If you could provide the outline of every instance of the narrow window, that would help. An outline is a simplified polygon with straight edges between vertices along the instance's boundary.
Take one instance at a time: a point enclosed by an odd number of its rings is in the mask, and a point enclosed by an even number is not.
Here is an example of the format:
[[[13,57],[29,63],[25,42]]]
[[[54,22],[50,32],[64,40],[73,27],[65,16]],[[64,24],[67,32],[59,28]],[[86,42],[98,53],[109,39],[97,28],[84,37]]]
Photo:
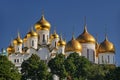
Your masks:
[[[110,62],[110,58],[108,54],[108,64]]]
[[[48,34],[47,36],[47,43],[48,41]]]
[[[55,48],[56,46],[56,41],[55,43]]]
[[[14,63],[16,63],[16,59],[14,59]]]
[[[45,34],[43,34],[43,42],[45,42]]]
[[[103,55],[102,58],[102,64],[104,62],[103,59]]]
[[[114,55],[113,58],[113,65],[115,63],[114,60]]]
[[[18,46],[18,50],[19,52],[19,48]]]
[[[89,61],[89,49],[87,49],[87,58]]]
[[[19,63],[19,59],[17,59],[17,63]]]
[[[32,46],[34,46],[34,40],[32,40]]]

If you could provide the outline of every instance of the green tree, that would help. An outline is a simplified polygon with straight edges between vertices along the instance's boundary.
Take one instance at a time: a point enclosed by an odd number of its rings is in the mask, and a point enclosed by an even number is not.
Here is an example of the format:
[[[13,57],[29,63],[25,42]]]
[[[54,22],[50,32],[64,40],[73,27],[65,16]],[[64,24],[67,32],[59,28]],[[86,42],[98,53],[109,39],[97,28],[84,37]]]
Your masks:
[[[40,56],[39,58],[36,54],[32,54],[30,58],[29,59],[24,61],[21,66],[22,70],[21,68],[22,78],[22,80],[30,79],[33,80],[47,80],[49,74],[48,69],[46,63],[40,60]]]
[[[7,57],[5,56],[0,55],[0,80],[20,80],[21,76],[14,64],[10,61],[9,61]]]
[[[80,57],[78,53],[71,53],[67,58],[65,61],[65,66],[66,70],[68,73],[68,79],[71,80],[75,79],[76,80],[85,80],[88,76],[90,68],[91,65],[93,65],[89,62],[91,61],[89,61],[85,58],[81,56]]]
[[[57,74],[55,75],[59,76],[60,80],[64,79],[67,75],[67,73],[65,69],[64,63],[65,57],[63,54],[60,54],[56,55],[56,57],[50,60],[48,64],[49,68],[51,69],[51,73],[53,74]]]

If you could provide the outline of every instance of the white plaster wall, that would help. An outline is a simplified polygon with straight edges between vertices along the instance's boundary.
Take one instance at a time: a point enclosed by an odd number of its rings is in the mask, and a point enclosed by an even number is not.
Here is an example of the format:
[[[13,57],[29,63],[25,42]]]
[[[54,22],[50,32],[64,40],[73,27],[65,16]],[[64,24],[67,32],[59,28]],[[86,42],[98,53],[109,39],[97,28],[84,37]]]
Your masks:
[[[82,56],[86,56],[84,57],[90,60],[89,61],[93,62],[93,63],[97,61],[94,59],[96,59],[95,56],[96,58],[95,54],[96,56],[95,49],[95,44],[87,43],[81,43],[82,47]]]
[[[50,53],[48,49],[49,48],[43,47],[43,48],[39,48],[38,52],[37,50],[37,55],[39,56],[41,60],[47,60],[50,56],[49,57]]]
[[[39,37],[39,44],[42,44],[40,45],[44,44],[48,44],[49,35],[49,31],[47,30],[40,30],[38,31]],[[43,42],[43,35],[45,35],[45,42]],[[47,36],[48,36],[48,37],[47,38]]]
[[[58,50],[59,55],[60,53],[65,54],[65,53],[64,49],[65,51],[65,46],[60,46],[59,45]]]
[[[109,52],[108,53],[100,53],[98,54],[98,62],[99,62],[99,64],[115,64],[115,54],[114,53],[109,53]],[[108,56],[109,56],[109,59],[108,59]],[[104,58],[102,59],[102,57]],[[109,61],[108,61],[109,60]]]
[[[14,45],[15,53],[18,52],[22,53],[22,44],[18,44],[20,45]],[[18,50],[18,48],[19,48],[19,49]]]
[[[27,41],[26,41],[23,43],[24,47],[27,47]]]
[[[30,40],[30,47],[35,48],[33,49],[37,49],[38,43],[38,38],[36,37],[31,37]],[[32,46],[32,41],[34,41],[34,46]]]
[[[56,41],[56,46],[57,48],[57,44],[59,40],[59,38],[56,38],[52,40],[51,46],[52,48],[55,47],[55,43]]]

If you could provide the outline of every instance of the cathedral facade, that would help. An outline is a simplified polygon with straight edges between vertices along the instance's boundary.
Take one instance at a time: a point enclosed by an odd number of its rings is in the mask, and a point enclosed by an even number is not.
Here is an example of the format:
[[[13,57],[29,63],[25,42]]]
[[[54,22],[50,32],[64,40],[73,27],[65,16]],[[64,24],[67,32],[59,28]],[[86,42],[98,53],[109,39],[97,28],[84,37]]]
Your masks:
[[[58,35],[56,31],[55,30],[53,34],[50,34],[50,31],[51,25],[45,18],[43,14],[38,22],[36,22],[34,26],[35,30],[32,27],[31,30],[25,35],[26,36],[22,39],[19,32],[17,36],[8,47],[7,50],[8,55],[8,59],[14,63],[16,67],[17,67],[20,69],[22,62],[27,59],[32,55],[30,54],[36,54],[43,60],[47,62],[52,58],[53,58],[57,55],[55,54],[63,54],[67,56],[70,56],[68,55],[75,52],[77,53],[81,56],[83,56],[93,63],[100,64],[110,64],[115,65],[115,49],[114,44],[110,42],[106,35],[104,41],[99,44],[93,36],[88,32],[86,24],[84,25],[84,29],[82,33],[76,39],[73,34],[70,41],[66,42],[63,38],[62,40],[62,35]]]

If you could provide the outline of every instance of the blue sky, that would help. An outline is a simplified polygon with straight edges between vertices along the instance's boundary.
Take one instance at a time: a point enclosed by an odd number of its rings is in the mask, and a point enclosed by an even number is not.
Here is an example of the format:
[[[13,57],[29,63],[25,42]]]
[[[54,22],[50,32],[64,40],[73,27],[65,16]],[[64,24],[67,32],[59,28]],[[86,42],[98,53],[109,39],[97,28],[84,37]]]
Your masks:
[[[114,44],[116,48],[116,56],[117,64],[120,65],[120,40],[120,4],[119,6],[120,0],[0,0],[0,49],[3,48],[7,48],[7,47],[10,43],[11,39],[14,39],[17,35],[18,30],[23,38],[32,26],[40,19],[42,12],[42,10],[44,10],[44,14],[46,19],[51,23],[51,32],[53,32],[55,26],[56,28],[57,33],[62,33],[63,35],[63,37],[65,37],[67,41],[71,39],[72,34],[73,30],[75,33],[75,37],[77,37],[81,34],[83,30],[84,20],[84,16],[86,16],[86,21],[88,30],[95,38],[97,33],[98,37],[98,41],[99,43],[103,41],[105,37],[105,33],[107,33],[108,37],[109,40],[114,43]],[[74,31],[73,29],[74,26]]]

